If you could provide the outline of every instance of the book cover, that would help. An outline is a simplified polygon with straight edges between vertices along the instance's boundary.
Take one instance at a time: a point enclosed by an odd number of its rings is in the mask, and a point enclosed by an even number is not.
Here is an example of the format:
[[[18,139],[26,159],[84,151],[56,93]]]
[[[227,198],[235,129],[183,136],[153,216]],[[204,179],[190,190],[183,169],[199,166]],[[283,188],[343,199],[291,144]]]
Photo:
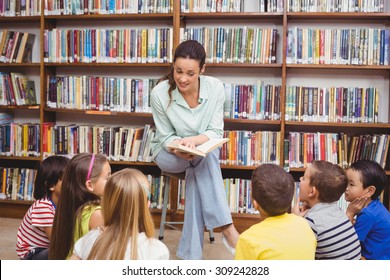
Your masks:
[[[194,149],[185,146],[180,144],[175,143],[171,143],[167,145],[168,148],[175,149],[181,151],[181,152],[204,157],[210,152],[216,148],[221,146],[225,143],[229,141],[229,139],[227,138],[221,138],[217,139],[211,139],[204,143],[200,145],[196,146],[196,148]]]

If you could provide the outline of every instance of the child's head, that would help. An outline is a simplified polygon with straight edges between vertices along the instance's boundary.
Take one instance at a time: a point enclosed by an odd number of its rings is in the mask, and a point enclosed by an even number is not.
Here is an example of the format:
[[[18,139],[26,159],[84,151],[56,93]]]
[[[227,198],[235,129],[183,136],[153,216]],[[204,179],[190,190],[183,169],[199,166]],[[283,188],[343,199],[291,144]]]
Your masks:
[[[340,200],[339,199],[344,192],[348,184],[348,180],[344,170],[339,165],[326,161],[314,161],[306,170],[300,181],[300,186],[299,190],[300,200],[304,202],[308,202],[311,207],[311,203],[319,202],[330,203]]]
[[[251,191],[255,206],[257,204],[270,216],[277,216],[286,213],[291,206],[291,204],[294,192],[294,181],[291,175],[279,166],[272,164],[264,164],[257,167],[252,174]]]
[[[132,259],[137,259],[137,234],[143,232],[150,238],[154,237],[154,224],[150,213],[149,206],[150,185],[144,174],[138,170],[127,168],[114,173],[108,180],[105,188],[101,206],[105,225],[106,227],[97,244],[91,252],[89,258],[94,259],[123,259],[127,246],[124,246],[131,237],[132,245]],[[116,239],[116,242],[111,241]]]
[[[347,176],[349,181],[348,186],[345,192],[345,199],[350,202],[360,197],[364,197],[369,198],[373,200],[377,199],[388,184],[387,176],[385,171],[377,162],[368,160],[360,160],[351,164],[351,165],[346,171]]]
[[[127,224],[126,228],[130,230],[134,229],[137,232],[145,232],[148,227],[154,228],[152,224],[147,224],[148,219],[145,219],[146,216],[150,217],[149,207],[148,203],[150,194],[150,186],[148,181],[144,174],[138,170],[129,168],[126,168],[114,173],[107,182],[102,201],[102,210],[105,226],[116,225],[122,224],[121,225]]]
[[[100,199],[103,194],[105,184],[111,173],[111,169],[108,161],[105,156],[100,154],[81,153],[75,155],[68,164],[63,177],[61,194],[54,220],[53,229],[53,235],[50,250],[50,259],[64,259],[68,256],[69,252],[73,245],[73,237],[76,219],[78,211],[85,205],[89,204],[100,205]]]
[[[75,200],[77,208],[88,201],[100,200],[103,194],[105,184],[111,173],[111,168],[106,157],[100,154],[81,153],[76,155],[71,159],[64,175],[63,184],[63,190],[62,194],[71,196],[68,198]]]
[[[55,203],[57,202],[60,194],[63,175],[69,161],[69,159],[65,157],[61,156],[50,156],[37,164],[37,171],[34,183],[34,198],[38,200],[45,197],[56,200]]]

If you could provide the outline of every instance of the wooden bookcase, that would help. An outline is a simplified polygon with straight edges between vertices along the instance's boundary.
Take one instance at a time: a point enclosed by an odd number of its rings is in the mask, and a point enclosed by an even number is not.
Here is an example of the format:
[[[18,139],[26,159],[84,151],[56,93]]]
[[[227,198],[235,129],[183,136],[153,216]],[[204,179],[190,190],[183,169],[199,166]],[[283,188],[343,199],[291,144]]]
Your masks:
[[[0,17],[2,29],[32,30],[37,36],[32,63],[24,64],[6,63],[0,64],[0,72],[24,72],[35,80],[40,99],[40,106],[0,106],[0,111],[12,111],[17,119],[32,119],[40,123],[53,122],[61,124],[80,123],[92,124],[101,123],[112,125],[139,125],[153,123],[151,113],[98,112],[92,112],[85,110],[52,109],[45,106],[48,75],[100,75],[141,77],[159,78],[169,70],[169,63],[56,63],[44,61],[44,30],[56,28],[104,28],[149,26],[168,27],[172,28],[173,36],[172,47],[178,46],[180,39],[180,28],[194,26],[258,26],[278,29],[277,61],[272,64],[230,63],[207,63],[206,74],[220,78],[223,82],[250,83],[256,80],[270,81],[281,86],[280,101],[281,119],[274,120],[225,119],[225,130],[281,131],[280,148],[280,158],[282,167],[284,158],[283,140],[287,138],[290,132],[318,132],[347,133],[351,135],[370,133],[390,134],[389,85],[390,66],[366,66],[315,64],[286,64],[287,36],[288,28],[295,26],[308,26],[312,27],[332,25],[336,28],[343,26],[380,26],[389,30],[390,16],[390,8],[386,6],[385,13],[327,13],[287,12],[287,1],[284,1],[284,12],[272,13],[251,12],[233,13],[181,13],[180,8],[180,0],[173,0],[173,11],[167,14],[152,14],[60,15],[45,15],[29,17]],[[371,82],[380,87],[380,95],[383,102],[380,106],[380,123],[371,124],[353,123],[336,123],[285,121],[286,86],[291,85],[299,85],[316,86],[320,83],[324,86],[354,86],[355,83],[369,86]],[[26,202],[0,200],[0,216],[21,218],[30,203]],[[158,167],[154,163],[111,161],[113,171],[126,167],[136,167],[148,174],[160,174]],[[254,166],[221,165],[224,177],[250,178]],[[12,157],[0,157],[1,167],[18,166],[33,168],[42,157],[34,158]],[[232,213],[234,222],[240,232],[257,222],[257,215]],[[172,220],[179,220],[183,218],[182,211],[171,210],[167,217]],[[304,173],[304,168],[289,168],[296,180]],[[152,210],[157,227],[161,211]],[[390,199],[388,190],[384,196],[384,203],[389,209]],[[177,197],[177,188],[171,188],[171,198]],[[390,176],[389,157],[385,168]],[[170,204],[175,206],[175,198]]]

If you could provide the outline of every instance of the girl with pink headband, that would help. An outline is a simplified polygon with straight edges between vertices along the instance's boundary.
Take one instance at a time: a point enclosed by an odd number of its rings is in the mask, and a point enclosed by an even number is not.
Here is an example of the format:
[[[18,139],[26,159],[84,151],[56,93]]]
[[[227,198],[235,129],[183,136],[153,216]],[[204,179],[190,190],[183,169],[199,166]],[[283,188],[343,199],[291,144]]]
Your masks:
[[[101,199],[107,179],[111,176],[111,168],[105,155],[85,153],[81,153],[74,156],[70,161],[63,178],[60,200],[56,212],[53,225],[53,231],[49,254],[49,259],[68,259],[72,254],[74,245],[78,239],[85,235],[90,230],[104,225],[100,204]]]

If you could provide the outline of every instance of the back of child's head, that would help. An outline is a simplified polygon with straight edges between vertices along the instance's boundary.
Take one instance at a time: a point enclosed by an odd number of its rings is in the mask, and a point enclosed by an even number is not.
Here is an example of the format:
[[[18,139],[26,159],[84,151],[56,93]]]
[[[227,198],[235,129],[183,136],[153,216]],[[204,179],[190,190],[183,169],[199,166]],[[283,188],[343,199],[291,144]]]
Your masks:
[[[385,170],[381,166],[381,165],[374,161],[368,160],[360,160],[355,162],[350,165],[349,169],[356,171],[360,173],[363,189],[365,189],[370,186],[374,186],[376,189],[374,193],[371,198],[372,200],[376,199],[380,196],[382,192],[388,185],[388,181],[387,176]]]
[[[294,180],[292,176],[279,166],[272,164],[264,164],[259,166],[253,171],[252,176],[251,189],[252,187],[252,197],[269,216],[277,216],[286,213],[291,206],[291,204],[294,192]]]
[[[106,228],[90,253],[88,259],[123,259],[127,248],[128,241],[131,237],[132,250],[131,259],[137,259],[137,234],[143,232],[150,238],[154,237],[154,224],[149,209],[148,200],[150,192],[149,182],[143,173],[135,169],[127,168],[114,173],[108,180],[105,187],[102,202],[102,212]]]
[[[347,187],[348,183],[348,179],[343,168],[336,164],[326,161],[314,161],[311,166],[310,183],[311,186],[315,186],[319,193],[318,200],[324,203],[331,203],[339,200],[341,196],[345,191]]]
[[[136,169],[126,168],[114,173],[107,181],[102,200],[102,211],[106,227],[115,224],[126,225],[125,228],[133,229],[137,229],[136,232],[145,232],[148,225],[145,223],[149,220],[144,217],[151,217],[148,204],[148,198],[150,193],[148,180],[143,173]]]
[[[68,158],[62,156],[58,156],[54,155],[55,156],[50,156],[45,159],[37,164],[37,171],[34,183],[34,198],[38,200],[45,197],[52,198],[52,192],[50,189],[57,184],[59,180],[62,180],[66,167],[69,162]]]
[[[93,182],[97,181],[103,169],[104,164],[108,161],[105,155],[99,154],[81,153],[75,155],[69,162],[64,174],[62,183],[61,194],[54,220],[53,227],[53,235],[51,245],[49,252],[51,259],[65,259],[73,245],[73,237],[76,219],[78,212],[83,206],[88,204],[95,205],[100,205],[100,197],[87,189],[86,183],[89,179]]]

